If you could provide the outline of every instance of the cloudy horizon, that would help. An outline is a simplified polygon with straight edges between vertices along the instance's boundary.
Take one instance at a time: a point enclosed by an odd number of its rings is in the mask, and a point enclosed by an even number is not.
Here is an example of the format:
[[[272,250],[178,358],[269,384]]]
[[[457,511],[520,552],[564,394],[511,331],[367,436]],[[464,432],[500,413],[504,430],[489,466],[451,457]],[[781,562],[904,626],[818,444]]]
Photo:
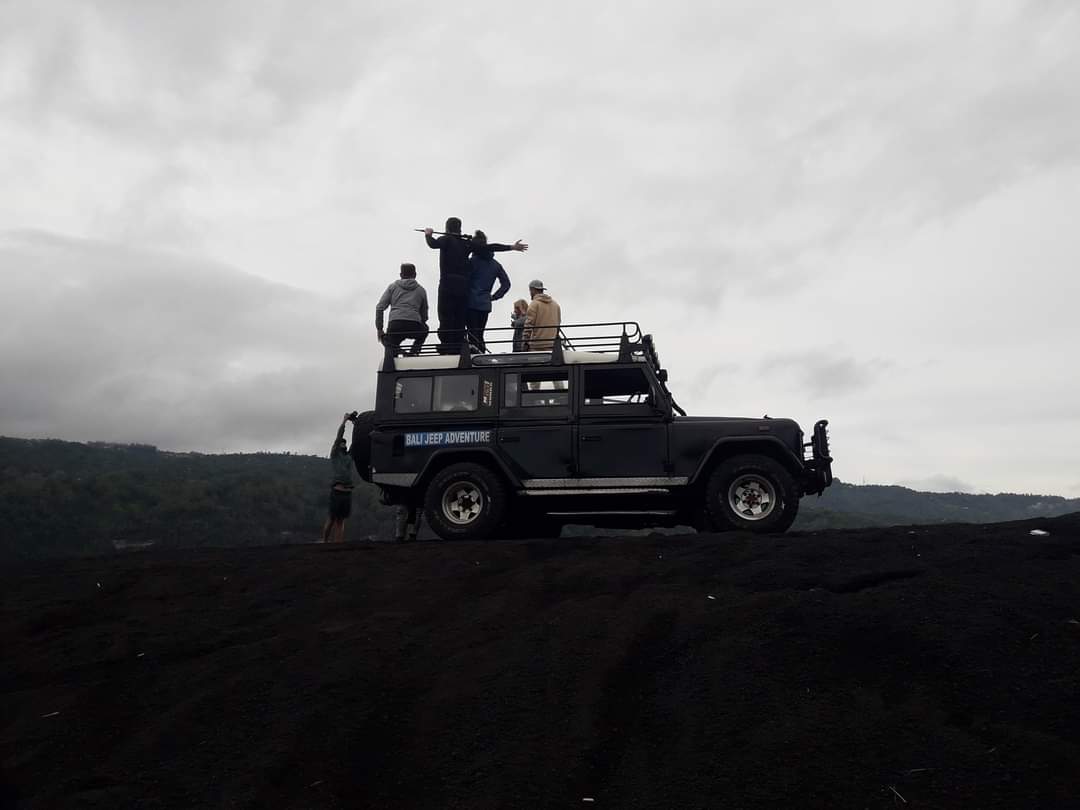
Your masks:
[[[370,407],[378,355],[372,307],[403,261],[414,261],[432,298],[437,286],[437,257],[413,230],[456,216],[500,241],[527,240],[530,252],[505,257],[514,288],[492,315],[496,326],[533,276],[544,279],[570,321],[630,319],[654,334],[678,401],[692,414],[791,416],[804,425],[830,418],[839,478],[922,488],[1080,495],[1080,384],[1071,355],[1080,344],[1079,234],[1073,223],[1080,198],[1080,8],[1059,0],[941,4],[727,2],[706,7],[691,3],[512,4],[479,1],[454,10],[427,1],[360,7],[348,3],[240,2],[15,2],[0,6],[0,435],[146,443],[173,450],[325,452],[342,411]]]

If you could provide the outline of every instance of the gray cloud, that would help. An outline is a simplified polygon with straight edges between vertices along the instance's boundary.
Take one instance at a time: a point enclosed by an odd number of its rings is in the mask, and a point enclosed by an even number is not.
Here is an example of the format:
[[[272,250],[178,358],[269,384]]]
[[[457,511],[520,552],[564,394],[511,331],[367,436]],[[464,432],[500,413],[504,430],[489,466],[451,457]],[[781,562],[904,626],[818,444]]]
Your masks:
[[[571,320],[634,318],[655,334],[681,402],[695,412],[829,416],[849,470],[875,480],[924,479],[946,469],[984,489],[1064,489],[1079,428],[1080,388],[1063,369],[1080,337],[1071,302],[1080,297],[1072,213],[1080,202],[1080,12],[1072,2],[989,0],[924,10],[836,1],[803,8],[777,2],[644,4],[469,4],[450,13],[431,1],[365,7],[343,2],[41,3],[0,3],[0,222],[38,235],[6,239],[0,257],[0,326],[0,376],[20,383],[0,404],[0,431],[125,440],[167,436],[166,447],[323,447],[322,415],[360,404],[372,376],[371,302],[402,260],[413,260],[433,292],[437,260],[410,229],[458,215],[498,239],[527,238],[533,250],[504,261],[515,282],[544,277]],[[162,404],[183,418],[145,420]]]
[[[0,243],[0,260],[7,274],[0,315],[6,328],[0,348],[4,396],[0,427],[5,434],[148,442],[175,449],[309,449],[322,445],[323,419],[371,401],[373,375],[359,372],[378,357],[374,340],[361,344],[356,320],[329,298],[271,283],[223,266],[162,253],[148,253],[106,244],[25,232]]]
[[[881,373],[889,369],[891,362],[879,359],[858,360],[849,356],[837,356],[834,349],[816,352],[800,352],[766,357],[755,366],[755,371],[760,374],[784,378],[814,397],[829,396],[842,396],[872,385]]]

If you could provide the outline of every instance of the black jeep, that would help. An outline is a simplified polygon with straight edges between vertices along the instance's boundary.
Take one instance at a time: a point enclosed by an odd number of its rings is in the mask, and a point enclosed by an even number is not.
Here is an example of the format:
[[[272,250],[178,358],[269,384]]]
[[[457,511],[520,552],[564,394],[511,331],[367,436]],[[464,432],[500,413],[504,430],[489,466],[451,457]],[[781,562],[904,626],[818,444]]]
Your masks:
[[[794,521],[802,495],[819,494],[833,482],[825,419],[817,422],[808,440],[796,422],[786,418],[690,417],[674,402],[652,340],[635,322],[564,326],[548,351],[497,353],[500,330],[489,330],[486,350],[480,353],[463,340],[460,354],[439,354],[430,346],[417,357],[404,357],[387,348],[378,376],[376,407],[355,421],[352,451],[360,475],[380,487],[385,503],[421,505],[433,530],[443,538],[532,537],[557,536],[567,522],[609,527],[691,526],[710,531],[784,532]]]

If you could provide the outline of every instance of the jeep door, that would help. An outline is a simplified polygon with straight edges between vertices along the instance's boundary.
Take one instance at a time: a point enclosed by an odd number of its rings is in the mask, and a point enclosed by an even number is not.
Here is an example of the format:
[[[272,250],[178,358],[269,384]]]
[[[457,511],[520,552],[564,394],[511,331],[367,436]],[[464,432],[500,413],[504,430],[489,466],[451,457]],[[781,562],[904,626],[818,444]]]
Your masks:
[[[581,383],[579,387],[578,471],[581,478],[618,478],[665,477],[671,474],[668,459],[668,424],[665,413],[655,404],[660,400],[647,374],[639,365],[609,367],[599,366],[578,366]]]
[[[534,479],[561,479],[573,476],[572,408],[569,371],[566,367],[505,372],[502,376],[502,387],[497,435],[497,446],[504,459],[524,482]]]

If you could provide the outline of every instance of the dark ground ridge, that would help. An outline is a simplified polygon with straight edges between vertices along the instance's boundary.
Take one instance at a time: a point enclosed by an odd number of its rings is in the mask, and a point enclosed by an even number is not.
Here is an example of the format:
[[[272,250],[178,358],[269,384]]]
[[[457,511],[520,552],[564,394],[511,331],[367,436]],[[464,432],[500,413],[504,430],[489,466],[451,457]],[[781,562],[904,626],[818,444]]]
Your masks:
[[[757,537],[741,534],[457,543],[377,544],[157,551],[4,567],[0,629],[0,807],[725,807],[1075,807],[1080,782],[1080,515],[1003,524],[898,527]]]

